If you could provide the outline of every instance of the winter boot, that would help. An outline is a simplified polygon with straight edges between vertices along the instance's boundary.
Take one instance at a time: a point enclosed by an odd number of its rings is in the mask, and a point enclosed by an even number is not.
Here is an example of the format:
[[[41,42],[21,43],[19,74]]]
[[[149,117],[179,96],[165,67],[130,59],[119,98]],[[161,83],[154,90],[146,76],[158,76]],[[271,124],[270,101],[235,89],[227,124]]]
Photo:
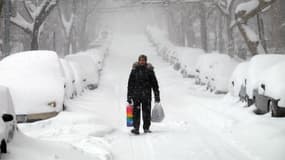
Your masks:
[[[146,129],[145,128],[144,133],[152,133],[152,131],[148,129]]]
[[[136,135],[139,135],[140,134],[138,129],[132,129],[131,132],[132,133]]]

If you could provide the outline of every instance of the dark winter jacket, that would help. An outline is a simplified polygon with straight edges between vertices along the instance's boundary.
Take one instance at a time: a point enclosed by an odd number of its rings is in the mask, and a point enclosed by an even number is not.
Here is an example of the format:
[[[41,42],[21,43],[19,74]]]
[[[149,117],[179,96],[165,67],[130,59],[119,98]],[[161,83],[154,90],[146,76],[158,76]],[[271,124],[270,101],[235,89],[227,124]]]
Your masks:
[[[151,101],[152,94],[151,93],[152,88],[153,90],[155,99],[155,103],[160,101],[159,88],[158,84],[153,68],[153,66],[149,63],[143,66],[137,62],[133,64],[133,67],[129,77],[128,84],[128,93],[127,95],[128,101],[133,100],[147,100]]]

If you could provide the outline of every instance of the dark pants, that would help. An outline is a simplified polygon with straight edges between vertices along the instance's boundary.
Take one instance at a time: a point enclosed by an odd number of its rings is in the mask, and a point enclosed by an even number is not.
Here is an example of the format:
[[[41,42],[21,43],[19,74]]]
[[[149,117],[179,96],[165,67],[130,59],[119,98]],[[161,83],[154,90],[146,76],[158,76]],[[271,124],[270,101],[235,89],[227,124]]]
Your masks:
[[[149,129],[149,128],[151,124],[151,100],[141,100],[138,99],[134,100],[133,117],[133,124],[135,129],[139,130],[140,124],[140,114],[142,108],[143,122],[143,128],[144,130]]]

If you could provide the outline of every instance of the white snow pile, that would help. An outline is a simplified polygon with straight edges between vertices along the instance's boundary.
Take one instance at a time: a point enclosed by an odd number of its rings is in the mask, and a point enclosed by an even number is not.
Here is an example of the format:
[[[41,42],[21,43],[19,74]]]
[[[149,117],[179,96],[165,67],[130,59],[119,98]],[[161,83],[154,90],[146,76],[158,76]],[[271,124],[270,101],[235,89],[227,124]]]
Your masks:
[[[24,135],[20,132],[18,132],[15,136],[13,140],[8,146],[9,148],[9,154],[5,154],[1,157],[6,160],[13,160],[17,159],[26,160],[37,160],[41,159],[58,160],[76,160],[80,159],[89,160],[100,160],[100,158],[95,156],[80,149],[70,144],[66,144],[62,143],[47,141],[42,140],[38,140],[28,137]]]
[[[15,109],[16,114],[23,114],[38,113],[51,112],[55,111],[58,112],[62,110],[64,94],[64,79],[58,57],[56,53],[51,51],[28,51],[14,54],[3,59],[0,63],[0,84],[8,87],[11,93]],[[49,105],[51,102],[55,102],[55,106]]]
[[[104,136],[113,132],[115,130],[103,121],[93,113],[89,113],[71,112],[61,112],[59,115],[53,118],[46,120],[28,124],[22,124],[18,127],[28,136],[39,139],[53,141],[58,143],[69,144],[78,150],[82,152],[83,151],[91,155],[97,159],[104,160],[108,160],[112,159],[111,148],[110,144],[105,140]]]

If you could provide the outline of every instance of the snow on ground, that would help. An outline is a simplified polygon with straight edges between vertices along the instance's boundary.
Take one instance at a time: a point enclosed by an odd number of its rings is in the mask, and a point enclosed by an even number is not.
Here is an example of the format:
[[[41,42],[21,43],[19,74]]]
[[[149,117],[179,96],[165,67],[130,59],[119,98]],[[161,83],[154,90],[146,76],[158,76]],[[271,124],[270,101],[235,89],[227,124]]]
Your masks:
[[[283,160],[285,156],[283,150],[285,146],[284,119],[271,118],[269,114],[258,116],[253,114],[253,107],[244,108],[245,105],[229,95],[223,96],[216,96],[195,85],[191,79],[183,79],[180,73],[175,71],[157,55],[145,36],[139,35],[134,36],[128,35],[115,35],[110,51],[100,78],[99,88],[94,91],[85,92],[82,96],[68,102],[67,109],[56,117],[48,120],[29,124],[23,124],[18,127],[27,135],[40,140],[36,140],[18,135],[10,146],[10,153],[6,159],[22,159],[21,155],[27,150],[29,156],[41,154],[41,159],[66,159],[70,152],[76,151],[84,153],[83,156],[92,156],[98,159],[133,160],[187,160],[191,159],[200,160],[266,160],[270,159]],[[131,67],[141,53],[145,53],[148,57],[149,62],[153,64],[159,82],[161,94],[161,102],[164,108],[166,116],[162,123],[153,123],[151,127],[153,133],[134,136],[129,133],[130,128],[126,128],[126,118],[125,114],[127,82]],[[42,143],[47,140],[57,143],[62,142],[68,145],[57,145],[60,149],[51,147],[50,142]],[[59,156],[58,150],[63,150]],[[26,143],[30,145],[20,147]],[[23,143],[20,141],[30,141]]]

